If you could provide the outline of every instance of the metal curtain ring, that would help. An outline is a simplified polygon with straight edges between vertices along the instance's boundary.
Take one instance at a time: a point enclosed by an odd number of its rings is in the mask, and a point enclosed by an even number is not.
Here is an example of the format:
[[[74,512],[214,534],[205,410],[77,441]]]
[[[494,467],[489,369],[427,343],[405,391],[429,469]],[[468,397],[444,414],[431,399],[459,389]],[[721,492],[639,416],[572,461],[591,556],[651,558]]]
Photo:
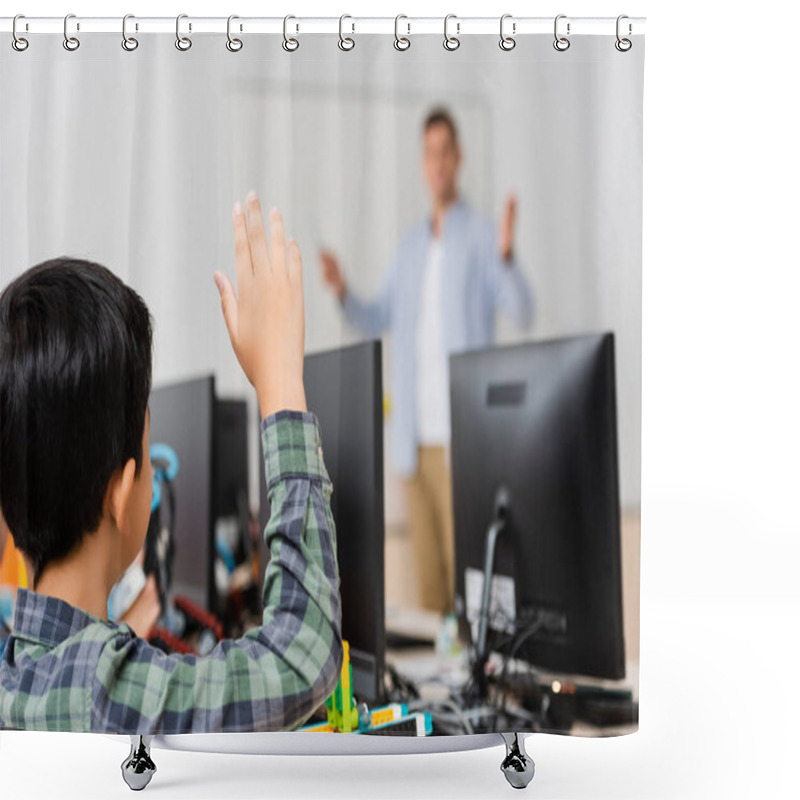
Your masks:
[[[554,37],[555,37],[553,45],[555,49],[561,52],[566,51],[570,46],[570,42],[568,38],[559,35],[558,27],[560,19],[565,19],[568,17],[564,14],[560,14],[555,17],[554,26]],[[570,32],[570,24],[568,21],[567,24],[566,31],[568,36]]]
[[[455,51],[460,45],[460,39],[456,36],[450,36],[448,33],[448,24],[450,19],[457,19],[456,14],[447,14],[444,20],[444,34],[443,47],[449,51]],[[460,23],[457,22],[456,27],[457,34],[460,30]]]
[[[343,23],[345,19],[353,19],[349,14],[343,14],[339,20],[339,40],[338,45],[341,50],[345,51],[349,51],[353,49],[355,45],[355,40],[351,37],[345,37],[343,34]],[[352,31],[355,32],[355,24],[352,22]]]
[[[234,19],[239,19],[238,15],[232,15],[228,17],[227,26],[227,37],[226,48],[231,52],[237,52],[242,49],[243,43],[241,39],[232,37],[231,30],[231,24]]]
[[[138,47],[139,43],[136,38],[128,36],[127,31],[127,21],[134,18],[133,14],[128,14],[123,17],[122,28],[122,41],[121,45],[123,49],[130,52],[136,50]]]
[[[410,47],[411,43],[409,38],[399,36],[399,23],[400,19],[407,19],[406,15],[402,14],[395,17],[395,36],[394,47],[399,51],[405,51]],[[410,23],[407,24],[408,33],[410,33]]]
[[[19,19],[25,19],[24,15],[18,14],[13,18],[12,29],[12,46],[15,51],[22,52],[28,48],[29,44],[28,40],[26,38],[20,37],[17,31],[17,24]]]
[[[512,14],[503,14],[500,20],[500,38],[499,45],[502,50],[509,51],[515,47],[516,41],[513,37],[505,34],[504,31],[504,24],[506,19],[512,18]],[[516,27],[515,23],[512,23],[512,33],[516,33]]]
[[[180,27],[181,20],[189,18],[187,14],[179,14],[176,19],[176,40],[175,45],[178,50],[184,52],[190,49],[192,45],[192,41],[188,36],[184,36],[181,34]],[[188,28],[191,32],[191,23]]]
[[[76,51],[80,45],[80,41],[75,37],[69,35],[68,26],[69,20],[76,18],[76,14],[67,14],[64,19],[64,37],[63,46],[67,51]],[[79,31],[79,25],[75,28]]]
[[[632,46],[632,41],[628,38],[621,37],[620,32],[620,24],[623,19],[629,19],[628,15],[621,15],[617,18],[616,25],[616,37],[615,48],[621,52],[626,52],[630,50]],[[630,23],[628,25],[628,29],[629,36],[632,32],[632,27]]]
[[[300,44],[298,39],[293,37],[289,37],[287,32],[288,30],[288,21],[292,19],[296,19],[296,17],[292,15],[288,15],[284,17],[283,30],[283,41],[282,45],[284,49],[289,52],[292,52],[298,49]]]

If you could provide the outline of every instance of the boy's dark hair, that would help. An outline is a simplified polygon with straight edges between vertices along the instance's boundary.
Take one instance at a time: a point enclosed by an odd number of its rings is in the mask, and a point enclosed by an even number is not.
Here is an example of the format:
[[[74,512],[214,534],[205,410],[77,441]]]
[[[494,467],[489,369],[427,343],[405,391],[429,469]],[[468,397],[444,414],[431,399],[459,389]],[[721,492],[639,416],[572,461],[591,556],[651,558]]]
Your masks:
[[[150,314],[142,298],[109,270],[97,263],[61,257],[32,267],[9,284],[0,295],[0,507],[17,546],[34,564],[34,586],[45,566],[66,556],[100,523],[106,489],[113,473],[134,457],[138,476],[143,461],[142,440],[152,375],[152,330]]]
[[[423,133],[427,132],[433,125],[444,124],[449,128],[454,145],[458,145],[458,137],[456,124],[452,116],[448,110],[442,106],[438,106],[429,111],[425,119],[423,126]]]

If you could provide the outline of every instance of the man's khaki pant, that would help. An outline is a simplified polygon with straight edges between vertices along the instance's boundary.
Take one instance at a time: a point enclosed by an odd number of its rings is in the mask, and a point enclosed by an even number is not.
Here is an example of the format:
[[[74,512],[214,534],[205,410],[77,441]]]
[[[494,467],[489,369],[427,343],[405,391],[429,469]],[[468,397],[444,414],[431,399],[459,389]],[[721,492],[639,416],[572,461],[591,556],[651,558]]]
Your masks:
[[[418,450],[417,469],[416,474],[406,482],[409,523],[416,570],[420,605],[424,608],[442,613],[453,611],[454,585],[454,543],[450,469],[447,462],[445,448],[441,446],[419,446]]]

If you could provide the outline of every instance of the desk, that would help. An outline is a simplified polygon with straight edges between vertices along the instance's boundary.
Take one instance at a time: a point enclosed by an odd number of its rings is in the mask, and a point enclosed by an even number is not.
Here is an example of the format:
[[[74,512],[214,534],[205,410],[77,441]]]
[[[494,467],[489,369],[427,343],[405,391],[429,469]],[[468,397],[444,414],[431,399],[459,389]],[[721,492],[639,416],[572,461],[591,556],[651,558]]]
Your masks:
[[[414,683],[419,688],[421,699],[434,703],[446,700],[468,681],[470,673],[466,652],[462,650],[457,655],[445,656],[437,654],[435,647],[431,646],[387,650],[386,662],[394,668],[400,676]],[[614,690],[624,689],[632,692],[633,700],[638,703],[638,663],[630,661],[626,665],[626,673],[629,677],[621,681],[613,681],[582,676],[549,673],[541,670],[536,671],[540,685],[551,685],[557,679],[563,683],[570,681],[583,686]],[[638,731],[638,722],[603,726],[594,725],[582,720],[576,720],[568,731],[546,731],[586,737],[609,737],[629,734]],[[493,654],[488,664],[496,670],[501,668],[502,660],[497,654]],[[511,673],[522,665],[511,662],[509,668]],[[519,708],[519,704],[512,702],[508,705]],[[527,729],[520,725],[521,730]]]

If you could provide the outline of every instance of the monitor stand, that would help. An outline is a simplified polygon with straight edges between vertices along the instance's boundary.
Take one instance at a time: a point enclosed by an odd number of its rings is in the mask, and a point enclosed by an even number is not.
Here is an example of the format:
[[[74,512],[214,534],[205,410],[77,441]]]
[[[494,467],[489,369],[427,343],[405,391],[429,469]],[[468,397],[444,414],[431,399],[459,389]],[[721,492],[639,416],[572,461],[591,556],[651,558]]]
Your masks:
[[[487,639],[490,613],[492,580],[497,539],[505,528],[509,513],[510,497],[507,487],[501,486],[496,492],[494,508],[494,518],[487,531],[486,537],[482,596],[479,615],[478,638],[472,668],[473,679],[480,700],[485,701],[488,696],[488,683],[486,673],[486,664],[488,657]],[[524,735],[516,733],[501,733],[506,747],[506,756],[501,765],[501,770],[512,788],[524,789],[534,777],[535,764],[525,750],[524,743]]]
[[[503,485],[496,491],[494,517],[487,531],[486,538],[482,595],[479,613],[478,638],[474,653],[472,668],[472,674],[479,701],[485,701],[489,693],[486,672],[486,665],[489,655],[486,641],[488,632],[491,598],[491,590],[494,567],[495,552],[497,539],[505,527],[508,517],[510,501],[509,491]]]

